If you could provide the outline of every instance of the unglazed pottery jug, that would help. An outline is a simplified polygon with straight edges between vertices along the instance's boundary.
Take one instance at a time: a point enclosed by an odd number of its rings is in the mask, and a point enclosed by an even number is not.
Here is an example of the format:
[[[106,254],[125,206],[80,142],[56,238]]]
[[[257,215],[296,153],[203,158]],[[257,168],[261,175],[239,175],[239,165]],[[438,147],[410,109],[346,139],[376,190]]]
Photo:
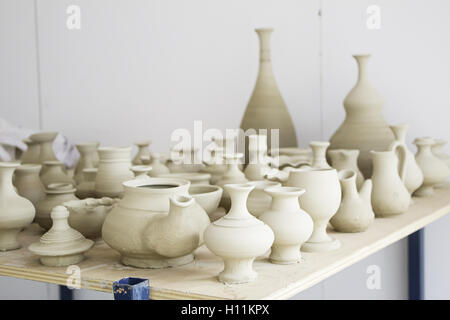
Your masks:
[[[311,148],[313,153],[313,157],[311,165],[313,168],[320,169],[327,169],[331,168],[327,161],[326,157],[326,153],[327,149],[330,144],[329,142],[325,141],[314,141],[309,144]]]
[[[27,150],[22,154],[21,159],[21,163],[24,164],[38,164],[40,163],[39,158],[40,152],[40,148],[39,143],[35,141],[28,138],[29,139],[24,139],[23,141],[27,146]]]
[[[145,141],[140,141],[135,143],[135,144],[138,148],[138,151],[133,159],[132,164],[136,165],[140,165],[144,164],[142,161],[142,157],[150,157],[150,153],[149,146],[150,145],[152,141],[150,140],[143,140]]]
[[[121,197],[123,193],[123,189],[122,182],[133,179],[134,176],[130,169],[131,165],[130,155],[131,151],[131,147],[102,147],[98,149],[100,160],[95,181],[95,187],[96,197]]]
[[[125,189],[123,198],[118,204],[107,216],[103,225],[102,232],[103,240],[110,246],[121,253],[121,262],[126,265],[143,268],[160,268],[183,265],[194,260],[193,251],[203,243],[203,233],[210,222],[209,218],[205,211],[193,198],[188,195],[189,182],[187,180],[160,178],[152,178],[146,181],[137,179],[129,181],[123,183]]]
[[[360,153],[358,165],[365,178],[370,178],[372,174],[372,163],[370,155],[370,150],[381,151],[386,151],[390,145],[394,140],[394,136],[388,125],[384,120],[382,114],[382,110],[383,102],[381,97],[369,82],[368,73],[368,62],[370,55],[353,55],[357,62],[359,70],[357,83],[349,93],[344,100],[344,106],[346,113],[346,118],[342,124],[330,139],[330,149],[359,149]]]
[[[450,169],[450,156],[444,153],[444,147],[447,142],[446,140],[440,139],[434,139],[435,143],[432,147],[432,151],[434,155],[435,155],[445,162]]]
[[[72,200],[62,203],[63,206],[67,208],[70,214],[68,220],[70,226],[88,238],[95,239],[101,236],[102,227],[107,215],[114,207],[118,203],[119,199],[115,199],[104,197],[105,198],[98,199],[90,198],[82,200]]]
[[[80,154],[80,157],[74,171],[74,177],[76,184],[80,184],[84,181],[84,177],[83,170],[97,167],[99,162],[99,158],[97,150],[100,142],[86,142],[82,143],[76,144],[76,147]]]
[[[224,260],[224,269],[219,275],[219,281],[230,284],[243,283],[249,282],[256,279],[257,275],[252,266],[255,258],[265,253],[271,246],[274,240],[274,234],[270,227],[250,214],[247,209],[246,204],[248,196],[251,191],[254,187],[247,184],[229,184],[224,187],[231,198],[231,208],[227,215],[215,221],[209,225],[204,234],[206,247]]]
[[[263,135],[251,135],[248,137],[249,145],[248,149],[249,155],[249,161],[244,171],[246,178],[251,181],[259,180],[263,180],[265,176],[271,169],[269,165],[270,159],[267,155],[267,136]]]
[[[55,139],[58,134],[57,132],[42,132],[40,133],[36,133],[30,136],[29,138],[34,141],[38,143],[39,143],[39,150],[40,148],[39,157],[39,163],[42,164],[46,161],[55,161],[59,160],[55,156],[53,148],[53,143]]]
[[[150,167],[151,165],[152,169],[149,173],[149,176],[154,177],[158,176],[159,174],[163,174],[170,173],[170,172],[169,168],[164,165],[161,161],[161,154],[157,153],[152,153],[151,156]]]
[[[221,178],[216,184],[223,188],[227,184],[237,184],[244,183],[248,181],[243,172],[239,168],[239,162],[241,158],[242,160],[243,154],[241,153],[234,154],[225,154],[224,157],[225,162],[227,165],[227,169]],[[224,189],[220,206],[224,208],[228,211],[231,206],[231,201],[230,197],[226,191],[226,189]]]
[[[53,208],[67,201],[74,200],[79,200],[75,195],[76,190],[72,184],[55,183],[47,186],[45,191],[46,195],[38,204],[35,220],[43,229],[48,230],[50,229],[52,224],[51,217],[51,212]]]
[[[32,202],[36,209],[39,202],[45,195],[45,189],[39,177],[39,173],[41,169],[41,165],[33,164],[24,164],[16,168],[14,175],[14,184],[17,189],[18,194]]]
[[[64,183],[75,184],[74,180],[67,175],[63,168],[64,164],[59,161],[44,161],[43,168],[41,172],[40,178],[42,183],[45,187],[53,183]]]
[[[313,220],[305,211],[300,208],[299,201],[299,197],[305,193],[304,189],[292,187],[284,187],[278,186],[276,187],[270,187],[264,190],[272,197],[272,202],[270,208],[261,215],[260,219],[268,225],[274,232],[275,238],[269,259],[272,263],[281,264],[290,264],[300,262],[301,258],[300,248],[310,237],[313,231]]]
[[[372,181],[369,179],[365,181],[358,194],[356,183],[356,172],[352,170],[341,170],[338,174],[341,185],[342,193],[342,200],[339,208],[336,214],[331,218],[330,222],[335,230],[348,233],[359,232],[365,231],[373,221],[375,217],[372,207],[371,201]]]
[[[332,167],[339,171],[342,170],[353,170],[356,174],[356,183],[358,190],[361,188],[364,182],[364,177],[360,171],[358,167],[358,158],[360,151],[356,149],[336,149],[334,150],[328,150],[328,154],[331,160]]]
[[[279,181],[284,182],[283,184],[287,186],[302,188],[306,190],[305,194],[300,199],[300,206],[310,215],[314,222],[314,227],[312,235],[308,241],[302,245],[302,251],[313,252],[318,252],[334,250],[340,247],[340,242],[327,234],[326,229],[329,221],[337,211],[341,202],[341,188],[336,169],[316,169],[305,166],[298,169],[288,168],[288,176],[285,178],[281,176],[274,176]]]
[[[97,173],[98,169],[96,168],[86,168],[88,169],[83,169],[83,173],[84,177],[83,182],[81,183],[76,186],[76,196],[81,199],[90,198],[91,196],[91,198],[96,196],[95,189],[95,180]]]
[[[415,139],[414,144],[417,146],[418,150],[415,158],[418,164],[422,171],[424,178],[422,186],[413,194],[420,197],[432,195],[434,192],[433,186],[443,182],[448,178],[450,172],[448,166],[443,160],[432,153],[431,148],[435,143],[434,139],[425,137],[426,138],[419,138]]]
[[[35,215],[35,209],[32,203],[25,198],[18,195],[12,183],[12,181],[14,170],[21,164],[14,162],[0,162],[0,251],[13,250],[21,247],[17,239],[18,233],[32,222]]]
[[[240,127],[245,131],[249,129],[253,129],[257,131],[266,128],[269,148],[271,147],[271,129],[279,129],[279,147],[297,147],[297,139],[295,129],[287,108],[276,83],[272,68],[270,48],[270,39],[273,29],[267,28],[255,29],[260,41],[260,61],[258,77],[251,97],[243,117]]]
[[[372,207],[374,212],[377,217],[382,217],[405,213],[410,205],[411,197],[404,183],[405,171],[405,162],[406,152],[404,147],[398,146],[399,158],[394,151],[373,151],[371,152],[373,160],[373,170],[372,181],[373,185],[372,194]]]
[[[254,186],[254,188],[249,195],[247,202],[247,209],[253,216],[258,217],[265,211],[269,209],[272,201],[272,197],[264,191],[266,188],[275,187],[281,186],[281,184],[277,182],[270,181],[264,180],[260,180],[258,181],[252,181],[248,182],[249,185]]]
[[[69,226],[68,222],[69,212],[64,206],[57,206],[51,211],[52,226],[50,230],[41,237],[39,242],[31,244],[28,249],[35,254],[40,256],[40,262],[44,265],[54,267],[66,266],[76,264],[80,262],[84,259],[83,253],[87,251],[93,246],[94,242],[91,240],[85,239],[82,234]]]
[[[413,153],[408,150],[406,143],[406,133],[408,128],[408,124],[399,124],[401,125],[390,126],[390,127],[394,134],[395,140],[388,149],[396,152],[398,146],[402,146],[406,152],[405,161],[405,176],[404,183],[410,194],[412,194],[416,190],[422,185],[424,179],[422,171],[416,161]]]

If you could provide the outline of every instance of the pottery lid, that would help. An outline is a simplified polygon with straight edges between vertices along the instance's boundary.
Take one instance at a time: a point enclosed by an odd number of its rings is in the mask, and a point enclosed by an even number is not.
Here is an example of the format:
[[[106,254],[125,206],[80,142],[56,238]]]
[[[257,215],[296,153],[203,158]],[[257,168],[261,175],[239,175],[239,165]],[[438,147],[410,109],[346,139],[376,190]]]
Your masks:
[[[92,240],[87,239],[78,231],[70,227],[68,223],[69,211],[63,206],[56,206],[51,213],[53,224],[50,230],[43,235],[38,242],[31,244],[28,249],[35,254],[42,256],[64,256],[82,253],[90,249],[94,243]]]

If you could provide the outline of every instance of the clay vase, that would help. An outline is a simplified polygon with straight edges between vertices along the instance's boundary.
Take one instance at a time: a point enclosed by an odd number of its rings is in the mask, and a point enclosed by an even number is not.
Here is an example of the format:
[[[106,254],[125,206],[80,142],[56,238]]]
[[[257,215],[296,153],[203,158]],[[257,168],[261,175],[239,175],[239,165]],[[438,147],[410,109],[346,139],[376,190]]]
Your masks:
[[[30,136],[29,138],[33,141],[37,142],[39,145],[40,152],[39,153],[39,163],[42,164],[46,161],[58,161],[54,153],[53,147],[53,143],[55,139],[58,134],[57,132],[42,132],[40,133],[36,133]]]
[[[154,177],[159,176],[157,175],[163,174],[170,173],[170,172],[169,168],[164,165],[161,161],[161,154],[157,153],[152,153],[151,156],[151,160],[150,165],[152,168],[153,169],[149,172],[149,176]]]
[[[135,165],[141,165],[145,164],[142,162],[142,157],[150,157],[150,153],[149,146],[150,145],[152,141],[150,140],[146,140],[144,141],[140,141],[135,143],[135,144],[138,148],[138,151],[132,161],[132,164]]]
[[[255,258],[266,253],[271,246],[274,240],[274,234],[270,227],[250,214],[246,207],[247,199],[249,194],[254,187],[247,184],[230,184],[225,186],[225,190],[231,196],[231,208],[227,215],[211,223],[207,228],[204,234],[205,242],[206,246],[216,255],[223,259],[224,263],[224,269],[219,275],[219,281],[228,284],[246,283],[255,280],[257,275],[252,266]]]
[[[254,188],[249,195],[247,202],[247,209],[253,216],[258,217],[264,212],[269,209],[272,201],[272,196],[264,191],[266,188],[275,187],[281,186],[281,184],[277,182],[270,181],[264,180],[258,181],[252,181],[248,182],[249,185],[254,186]]]
[[[21,163],[24,164],[38,164],[40,163],[39,158],[40,152],[40,148],[39,143],[33,140],[29,139],[24,139],[23,141],[27,146],[27,147],[26,151],[22,154],[21,159]]]
[[[304,189],[292,187],[284,187],[278,186],[264,189],[272,198],[272,202],[270,208],[261,215],[260,219],[268,225],[274,232],[275,238],[269,258],[272,263],[279,264],[291,264],[300,262],[301,258],[300,248],[310,237],[313,231],[313,220],[305,211],[300,208],[299,201],[299,197],[305,193]]]
[[[435,143],[434,139],[430,138],[417,138],[414,142],[418,149],[418,150],[415,156],[417,163],[421,169],[424,177],[423,183],[421,187],[415,191],[414,195],[420,197],[429,196],[434,193],[433,185],[434,186],[443,182],[447,179],[450,173],[449,169],[447,165],[443,160],[432,153],[431,148]]]
[[[376,217],[383,217],[401,214],[407,211],[411,201],[411,196],[404,184],[405,170],[406,149],[400,145],[397,149],[399,152],[398,157],[394,151],[372,151],[373,163],[373,170],[372,181],[373,185],[372,194],[372,207]]]
[[[123,198],[107,216],[102,228],[102,238],[109,246],[121,253],[121,262],[126,265],[142,268],[160,268],[178,266],[192,262],[194,258],[193,251],[203,243],[203,234],[210,221],[208,216],[202,207],[192,198],[188,196],[189,182],[185,180],[160,178],[151,178],[147,181],[137,179],[124,182],[125,189]]]
[[[242,160],[243,154],[241,153],[237,153],[235,154],[225,154],[224,157],[225,162],[227,165],[227,169],[219,181],[215,184],[223,188],[227,184],[237,184],[244,183],[248,182],[243,172],[239,168],[239,163],[241,158]],[[231,208],[231,199],[225,188],[222,195],[222,199],[220,205],[222,207],[227,211]]]
[[[99,162],[99,158],[97,150],[100,142],[88,142],[84,143],[80,143],[75,145],[80,154],[80,157],[74,171],[74,179],[77,185],[84,181],[84,177],[83,170],[89,168],[96,168]]]
[[[14,175],[14,184],[17,189],[17,193],[21,196],[31,201],[36,209],[39,202],[45,195],[45,189],[39,177],[39,173],[41,169],[41,165],[33,164],[24,164],[16,168]]]
[[[21,247],[18,241],[17,237],[20,231],[31,223],[35,215],[35,209],[32,203],[27,199],[18,195],[12,183],[13,174],[15,169],[19,167],[20,164],[15,162],[0,162],[0,251],[4,251],[17,249]]]
[[[371,201],[372,181],[369,179],[365,181],[358,194],[356,179],[357,175],[355,171],[346,169],[348,170],[341,170],[338,174],[342,191],[342,200],[339,208],[336,214],[331,218],[330,223],[336,231],[348,233],[361,232],[366,230],[374,220],[375,216],[372,207]]]
[[[394,140],[394,136],[388,125],[384,120],[382,114],[382,110],[383,102],[381,97],[375,89],[371,85],[368,78],[368,62],[370,55],[353,55],[357,62],[359,70],[357,83],[349,93],[344,100],[344,106],[346,113],[346,118],[342,124],[330,139],[330,149],[359,149],[360,153],[358,166],[366,179],[372,177],[372,163],[370,153],[371,150],[378,151],[386,151],[390,145]]]
[[[97,173],[98,169],[96,168],[86,168],[88,169],[83,169],[83,173],[84,177],[83,182],[82,182],[76,186],[76,196],[80,199],[91,198],[96,196],[95,189],[95,180]]]
[[[45,161],[43,165],[43,170],[41,170],[40,177],[42,183],[45,187],[53,183],[66,183],[76,185],[73,179],[69,177],[63,169],[64,164],[59,161]]]
[[[390,126],[391,129],[395,137],[395,141],[391,145],[388,150],[397,151],[398,146],[402,146],[406,152],[405,159],[405,174],[404,183],[410,194],[412,194],[422,185],[424,177],[422,171],[416,161],[413,153],[407,148],[406,141],[406,136],[408,125],[406,124],[399,124],[401,125]]]
[[[52,209],[57,206],[67,201],[74,200],[79,200],[75,195],[76,190],[72,184],[56,183],[47,186],[45,191],[46,195],[38,204],[35,220],[43,229],[48,230],[52,227],[51,213]]]
[[[271,148],[271,129],[279,129],[279,147],[297,147],[297,139],[295,129],[290,115],[276,83],[272,68],[270,48],[270,39],[273,29],[265,28],[255,29],[260,41],[260,62],[258,75],[254,89],[240,125],[244,131],[252,129],[257,131],[263,129],[267,130],[268,147]]]
[[[334,150],[329,150],[328,154],[330,158],[332,167],[339,171],[344,170],[353,170],[356,174],[356,182],[358,191],[362,186],[364,182],[364,177],[358,167],[358,158],[360,151],[356,149],[351,150],[345,149],[336,149]]]
[[[191,185],[189,188],[189,195],[194,198],[199,205],[205,210],[209,217],[211,221],[217,220],[218,210],[219,204],[222,196],[223,190],[220,186],[204,185]]]
[[[249,161],[244,171],[246,178],[251,181],[259,180],[263,180],[265,176],[271,169],[269,165],[270,159],[267,155],[267,136],[263,135],[251,135],[248,137],[249,141]]]
[[[444,153],[444,147],[447,142],[446,140],[440,139],[435,139],[435,143],[432,147],[432,151],[434,155],[435,155],[446,163],[449,168],[450,168],[450,156]]]
[[[95,181],[95,187],[96,197],[109,197],[113,198],[122,196],[124,190],[122,184],[125,181],[133,179],[134,175],[130,170],[131,164],[130,155],[131,151],[131,147],[102,147],[98,149],[100,160]]]
[[[87,251],[93,246],[94,242],[91,240],[85,239],[82,234],[69,226],[68,222],[69,212],[64,206],[57,206],[51,211],[52,226],[50,230],[42,236],[39,241],[30,245],[28,249],[35,254],[40,256],[40,262],[44,265],[54,267],[66,266],[76,264],[84,260],[83,253]]]
[[[152,169],[152,167],[147,165],[134,165],[129,169],[133,172],[135,179],[146,179],[150,178],[148,174]]]
[[[331,167],[328,163],[326,157],[326,155],[327,149],[330,144],[329,142],[325,141],[314,141],[309,144],[311,148],[313,153],[313,157],[311,166],[314,168],[319,169],[330,169]]]

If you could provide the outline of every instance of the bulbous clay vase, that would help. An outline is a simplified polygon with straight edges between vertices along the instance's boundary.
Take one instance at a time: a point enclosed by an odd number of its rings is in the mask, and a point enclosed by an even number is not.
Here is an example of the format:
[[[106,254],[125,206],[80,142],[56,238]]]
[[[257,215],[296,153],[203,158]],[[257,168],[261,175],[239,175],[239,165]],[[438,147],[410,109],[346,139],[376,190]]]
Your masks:
[[[279,129],[279,147],[297,147],[297,138],[293,122],[276,83],[272,68],[270,48],[270,39],[273,29],[265,28],[255,30],[258,35],[260,42],[260,62],[258,75],[253,92],[243,117],[240,127],[245,131],[251,129],[257,130],[266,129],[269,148],[271,147],[271,129]]]
[[[170,172],[169,168],[164,165],[161,161],[161,154],[157,153],[152,153],[151,156],[151,162],[149,163],[152,168],[153,169],[149,172],[149,176],[154,177],[158,176],[159,174],[163,174],[170,173]]]
[[[328,164],[326,157],[326,153],[327,149],[330,144],[329,142],[325,141],[314,141],[309,144],[313,152],[313,157],[311,165],[311,167],[318,169],[328,169],[332,167]]]
[[[88,169],[83,169],[84,178],[82,183],[78,184],[76,187],[76,196],[80,199],[91,198],[96,196],[95,189],[95,180],[97,173],[98,169],[96,168],[86,168]]]
[[[55,139],[58,134],[57,132],[43,132],[39,133],[36,133],[30,136],[29,138],[34,141],[38,143],[39,145],[40,152],[39,153],[39,163],[43,165],[45,161],[58,161],[54,153],[53,147],[53,143]]]
[[[394,134],[395,140],[389,148],[389,150],[396,151],[399,145],[403,147],[406,153],[405,160],[405,178],[404,183],[410,194],[413,194],[422,184],[424,179],[422,171],[416,161],[414,156],[412,152],[408,150],[406,143],[406,133],[408,128],[408,124],[399,124],[401,125],[390,126],[390,127]]]
[[[131,165],[130,155],[131,151],[131,147],[102,147],[98,149],[100,160],[95,181],[95,187],[96,197],[109,197],[113,198],[122,196],[124,190],[122,184],[125,181],[133,179],[134,176],[130,169]]]
[[[247,202],[247,209],[253,216],[258,217],[264,212],[269,209],[272,201],[272,196],[264,191],[266,188],[275,187],[281,186],[281,184],[277,182],[270,181],[264,180],[258,181],[252,181],[248,182],[249,185],[254,186],[254,188],[249,195]]]
[[[329,149],[359,149],[360,153],[358,165],[365,178],[370,178],[372,174],[372,163],[370,155],[370,150],[381,151],[386,151],[390,145],[394,140],[394,136],[388,125],[384,120],[382,114],[382,110],[383,102],[381,97],[375,89],[371,85],[368,78],[368,62],[370,55],[353,55],[357,62],[359,70],[357,83],[349,93],[344,100],[344,106],[346,113],[346,118],[342,124],[329,140],[331,144]]]
[[[52,209],[57,206],[67,201],[74,200],[79,200],[75,195],[76,190],[72,184],[56,183],[47,186],[45,191],[46,195],[39,203],[36,211],[36,215],[35,220],[43,229],[48,230],[52,227],[51,213]]]
[[[40,163],[39,158],[40,152],[40,148],[39,143],[35,141],[28,138],[29,139],[24,139],[23,141],[27,146],[27,150],[22,154],[21,159],[21,163],[24,164],[38,164]]]
[[[432,151],[434,155],[435,155],[446,163],[449,168],[450,168],[450,156],[444,153],[444,147],[447,143],[447,141],[442,139],[435,139],[435,143],[432,147]]]
[[[405,162],[406,152],[404,147],[398,146],[399,158],[394,151],[379,151],[381,152],[372,151],[373,163],[373,170],[372,181],[373,185],[372,194],[372,207],[376,217],[382,217],[400,214],[407,211],[411,200],[411,196],[404,184],[405,170]]]
[[[100,199],[89,198],[82,200],[72,200],[62,203],[63,206],[67,208],[70,214],[68,220],[70,226],[88,238],[95,239],[101,236],[102,227],[107,215],[114,207],[118,203],[119,199],[114,199],[105,197]]]
[[[275,238],[269,259],[272,263],[279,264],[290,264],[300,262],[301,258],[300,248],[310,237],[313,231],[313,220],[305,211],[300,208],[299,201],[299,197],[305,193],[304,189],[292,187],[284,187],[278,186],[276,187],[270,187],[264,190],[272,197],[272,202],[270,208],[261,215],[260,219],[268,225],[274,232]]]
[[[375,217],[374,213],[372,209],[371,201],[372,181],[369,179],[364,182],[359,193],[358,193],[356,185],[356,172],[352,170],[341,170],[338,174],[341,185],[342,193],[342,200],[339,208],[336,214],[331,218],[330,222],[334,229],[340,232],[352,233],[365,231],[373,221]]]
[[[224,155],[224,160],[227,165],[227,169],[221,178],[216,184],[217,185],[223,188],[227,184],[236,184],[245,183],[248,181],[245,176],[243,172],[239,168],[239,162],[241,158],[242,160],[243,154],[241,153],[234,154],[228,154]],[[220,205],[222,207],[227,211],[231,208],[231,199],[225,188],[222,195],[222,199]]]
[[[69,226],[68,222],[69,212],[64,206],[57,206],[51,211],[52,226],[50,230],[41,237],[39,241],[30,245],[28,249],[35,254],[40,256],[40,262],[44,265],[54,267],[66,266],[76,264],[84,260],[83,253],[87,251],[93,246],[94,242],[91,240],[85,239],[82,234]]]
[[[448,167],[446,163],[441,159],[436,156],[432,153],[431,148],[435,143],[434,139],[430,138],[417,138],[414,142],[418,149],[417,154],[414,156],[417,162],[422,171],[424,178],[423,184],[420,188],[415,191],[414,195],[420,197],[429,196],[433,194],[434,192],[433,186],[441,183],[445,181],[448,177],[450,172]]]
[[[53,183],[66,183],[75,185],[74,180],[67,175],[63,168],[64,164],[59,161],[45,161],[43,165],[43,169],[41,172],[40,178],[42,183],[45,187]]]
[[[194,198],[199,205],[206,211],[211,221],[214,221],[218,219],[217,212],[222,195],[223,191],[221,187],[217,186],[207,185],[191,185],[189,188],[189,195]]]
[[[121,262],[126,265],[143,268],[160,268],[177,266],[192,262],[194,258],[193,251],[203,243],[203,233],[210,222],[209,218],[205,211],[193,198],[188,195],[189,181],[177,179],[157,178],[150,178],[150,180],[141,180],[137,179],[129,181],[123,183],[125,189],[123,198],[118,204],[107,216],[103,225],[102,232],[103,240],[111,247],[121,253]]]
[[[32,222],[35,215],[35,209],[32,203],[25,198],[18,195],[12,183],[13,174],[15,169],[19,167],[20,164],[15,162],[0,162],[0,251],[4,251],[17,249],[21,247],[20,243],[18,241],[17,236],[21,230],[27,226]]]
[[[229,284],[244,283],[252,281],[257,278],[257,274],[252,267],[255,258],[265,253],[271,246],[274,240],[274,234],[270,227],[250,214],[246,207],[247,198],[249,194],[254,187],[247,184],[227,184],[225,189],[231,198],[231,208],[227,215],[215,221],[208,226],[204,234],[206,246],[216,255],[224,260],[224,269],[219,275],[219,281]]]
[[[32,202],[36,209],[39,202],[45,195],[45,189],[39,177],[39,173],[41,169],[41,165],[33,164],[24,164],[16,168],[14,175],[14,184],[17,189],[18,194]]]
[[[358,167],[358,158],[360,151],[356,149],[351,150],[345,149],[336,149],[334,150],[329,150],[328,154],[331,160],[332,167],[339,171],[344,170],[353,170],[356,174],[356,182],[358,191],[362,186],[364,182],[364,177]]]
[[[145,164],[142,162],[142,157],[150,157],[150,153],[149,146],[150,145],[152,141],[150,140],[143,140],[145,141],[140,141],[135,143],[135,144],[138,148],[138,151],[133,159],[132,164],[135,165],[141,165]]]
[[[80,157],[74,171],[74,179],[77,185],[84,181],[84,177],[83,170],[97,167],[99,162],[99,158],[97,150],[99,146],[99,142],[86,142],[82,143],[76,144],[76,147],[80,154]]]

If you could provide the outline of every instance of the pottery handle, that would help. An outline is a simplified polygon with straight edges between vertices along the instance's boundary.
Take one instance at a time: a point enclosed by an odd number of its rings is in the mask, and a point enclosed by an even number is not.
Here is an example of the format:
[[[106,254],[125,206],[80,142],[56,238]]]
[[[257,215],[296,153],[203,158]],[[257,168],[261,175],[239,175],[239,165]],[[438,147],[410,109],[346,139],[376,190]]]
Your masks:
[[[405,183],[406,169],[406,164],[407,166],[406,159],[407,161],[406,152],[406,148],[403,143],[402,143],[398,141],[394,141],[390,146],[390,150],[396,153],[399,162],[398,165],[398,169],[399,175],[403,183],[404,181]]]

